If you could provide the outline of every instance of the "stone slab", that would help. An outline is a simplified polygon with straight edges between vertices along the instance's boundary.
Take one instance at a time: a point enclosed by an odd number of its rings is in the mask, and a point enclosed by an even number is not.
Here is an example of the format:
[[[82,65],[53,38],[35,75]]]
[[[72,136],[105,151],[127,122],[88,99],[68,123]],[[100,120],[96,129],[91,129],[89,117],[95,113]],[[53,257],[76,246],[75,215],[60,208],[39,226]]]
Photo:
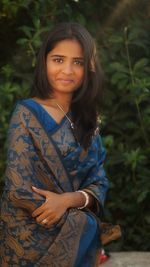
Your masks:
[[[112,252],[111,254],[110,252],[110,257],[107,262],[104,263],[99,266],[100,267],[150,267],[150,252]]]

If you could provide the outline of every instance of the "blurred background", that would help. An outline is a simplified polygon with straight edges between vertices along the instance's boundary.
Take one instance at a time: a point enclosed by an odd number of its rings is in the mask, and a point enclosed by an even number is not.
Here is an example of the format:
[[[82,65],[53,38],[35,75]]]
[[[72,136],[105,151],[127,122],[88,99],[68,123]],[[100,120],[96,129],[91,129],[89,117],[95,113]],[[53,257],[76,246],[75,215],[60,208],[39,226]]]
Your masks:
[[[150,162],[149,158],[150,152],[150,43],[150,0],[144,0],[43,0],[0,0],[0,179],[1,193],[3,188],[4,178],[4,172],[6,164],[6,158],[7,144],[6,139],[11,113],[17,100],[27,97],[32,83],[32,79],[38,50],[40,46],[43,34],[58,22],[69,21],[75,21],[80,23],[88,29],[95,39],[97,44],[100,60],[105,73],[106,83],[103,110],[101,116],[102,122],[100,129],[103,141],[107,149],[107,159],[105,164],[105,168],[110,181],[110,187],[106,203],[105,220],[115,223],[119,223],[123,231],[123,236],[120,240],[108,245],[108,249],[112,251],[126,251],[135,250],[146,251],[150,250]]]

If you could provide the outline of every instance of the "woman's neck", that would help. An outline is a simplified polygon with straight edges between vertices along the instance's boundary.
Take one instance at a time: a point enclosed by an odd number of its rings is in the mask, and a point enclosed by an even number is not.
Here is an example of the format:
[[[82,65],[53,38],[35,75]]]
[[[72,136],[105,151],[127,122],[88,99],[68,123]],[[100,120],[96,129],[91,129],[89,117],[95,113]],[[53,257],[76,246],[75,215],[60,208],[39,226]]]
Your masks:
[[[64,111],[67,112],[69,111],[71,103],[71,98],[69,97],[55,97],[51,99],[52,102],[57,104],[62,107]]]
[[[59,105],[66,113],[69,111],[71,103],[72,96],[68,95],[64,95],[62,96],[55,95],[51,97],[46,99],[42,99],[35,97],[36,100],[39,100],[37,101],[44,105],[50,106],[54,106],[55,107]]]

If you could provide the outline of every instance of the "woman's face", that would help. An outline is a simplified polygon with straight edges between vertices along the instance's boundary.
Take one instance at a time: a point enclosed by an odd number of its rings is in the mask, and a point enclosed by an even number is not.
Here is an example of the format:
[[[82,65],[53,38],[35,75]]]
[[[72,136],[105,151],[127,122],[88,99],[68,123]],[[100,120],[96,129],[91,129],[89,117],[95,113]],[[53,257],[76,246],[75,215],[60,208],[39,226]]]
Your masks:
[[[84,73],[84,65],[83,50],[80,44],[76,39],[70,40],[71,39],[67,39],[61,41],[57,43],[53,49],[49,52],[46,59],[47,71],[47,75],[49,83],[52,89],[54,95],[56,94],[54,93],[61,94],[71,94],[80,87],[83,81]]]

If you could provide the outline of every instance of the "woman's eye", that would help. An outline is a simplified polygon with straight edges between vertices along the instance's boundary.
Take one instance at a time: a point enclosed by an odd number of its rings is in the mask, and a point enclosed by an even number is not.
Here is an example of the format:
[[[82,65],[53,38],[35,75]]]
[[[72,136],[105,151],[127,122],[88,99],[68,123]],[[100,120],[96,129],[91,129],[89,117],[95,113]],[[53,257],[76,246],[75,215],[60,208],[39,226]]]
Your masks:
[[[62,63],[63,61],[63,59],[61,58],[54,58],[53,61],[57,63]]]
[[[84,64],[85,63],[81,60],[76,60],[75,59],[74,64],[77,65],[83,66]]]

